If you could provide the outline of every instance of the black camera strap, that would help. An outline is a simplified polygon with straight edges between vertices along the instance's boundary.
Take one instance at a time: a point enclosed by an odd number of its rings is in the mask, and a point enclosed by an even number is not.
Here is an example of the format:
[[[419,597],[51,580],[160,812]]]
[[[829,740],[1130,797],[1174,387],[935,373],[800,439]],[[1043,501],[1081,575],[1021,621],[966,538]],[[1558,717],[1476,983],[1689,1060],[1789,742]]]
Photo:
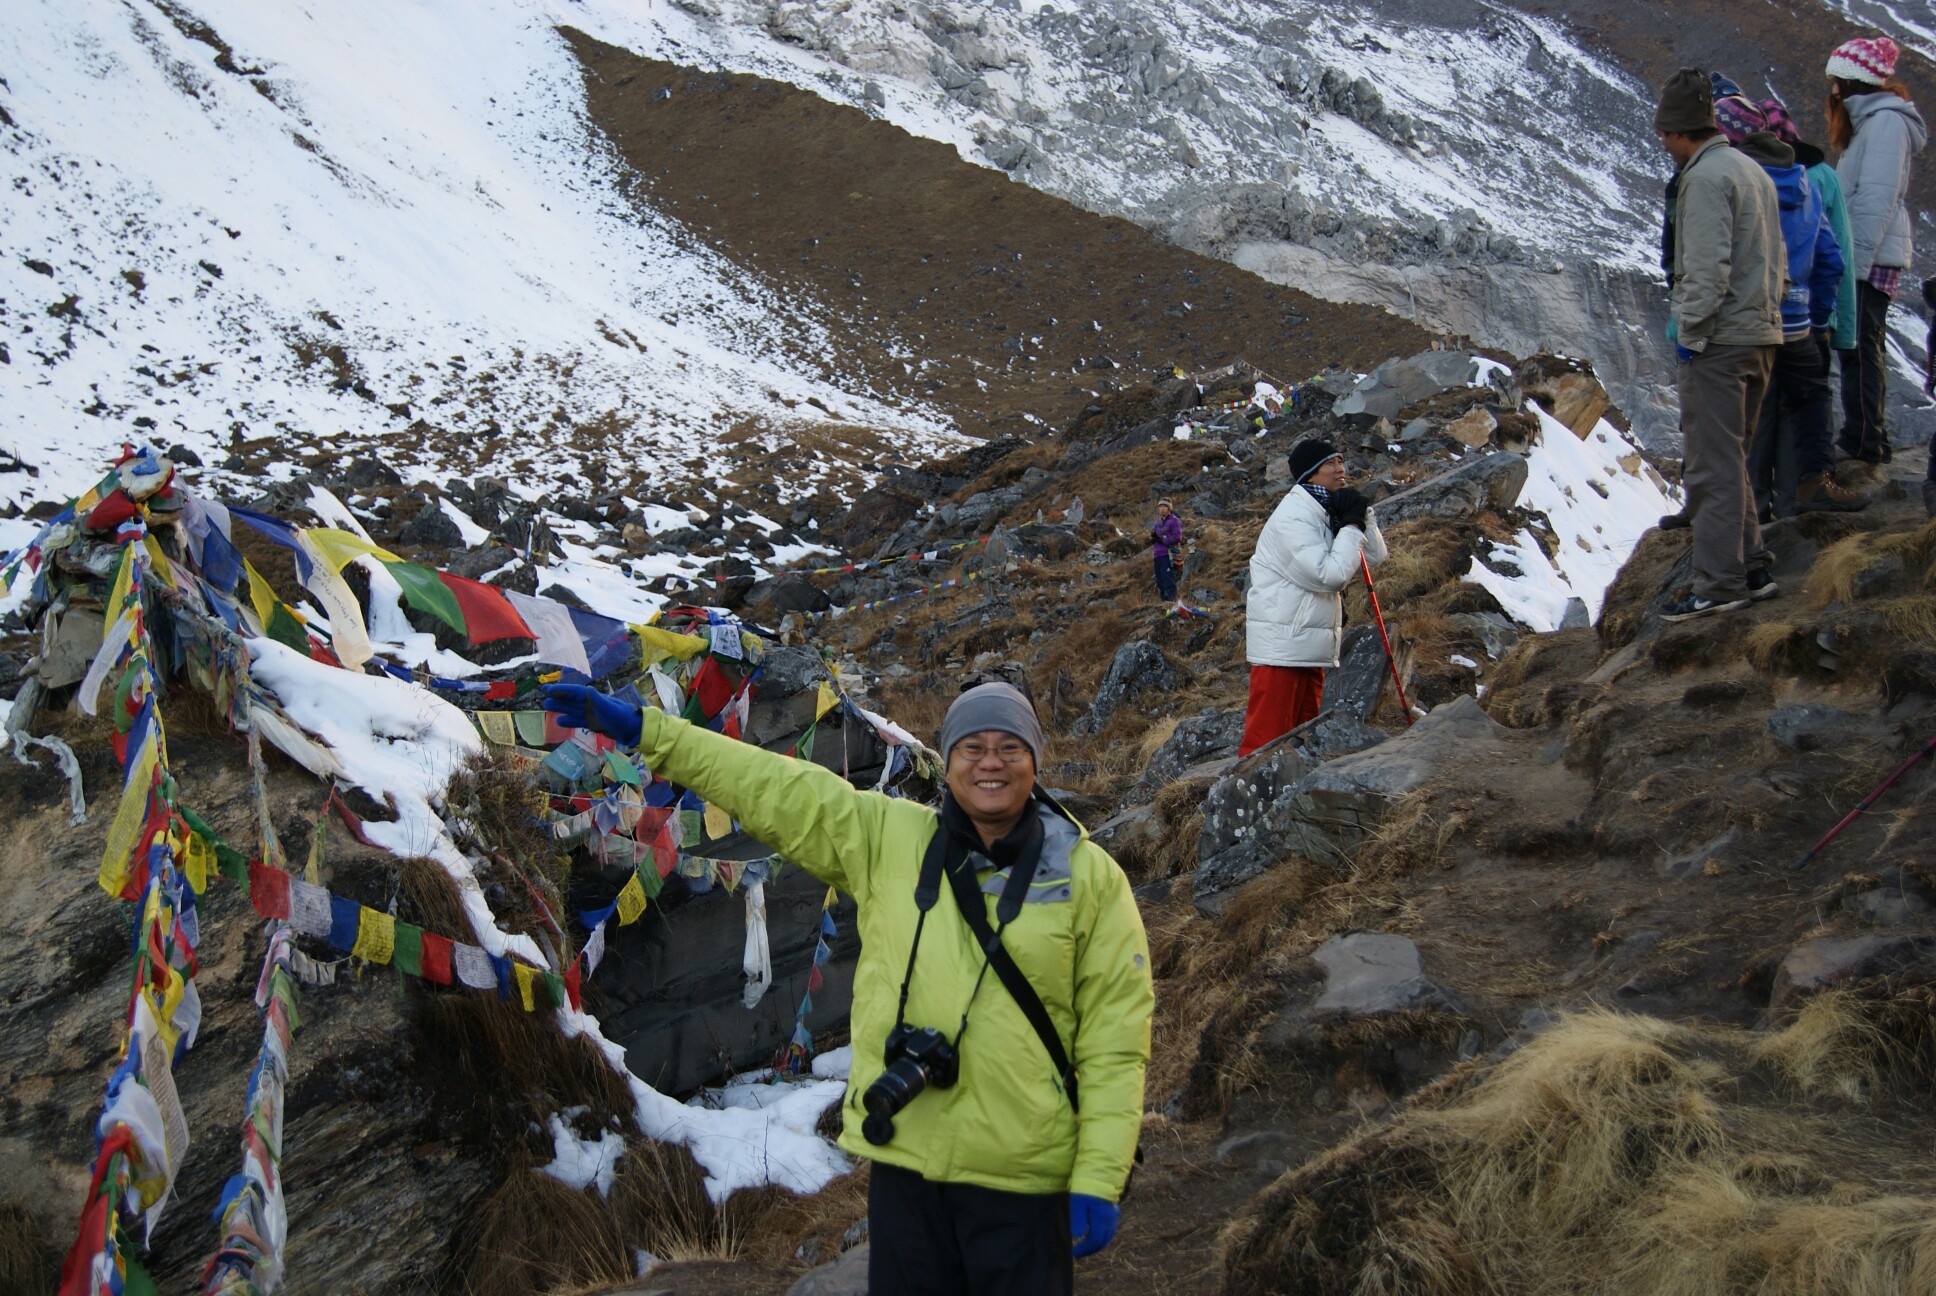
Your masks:
[[[990,929],[983,897],[964,856],[947,859],[945,869],[959,909],[984,952],[985,957],[1039,1037],[1067,1093],[1072,1109],[1079,1112],[1077,1077],[1056,1028],[1042,1000],[1001,941],[1001,930]],[[1018,911],[1033,875],[1033,862],[1020,859],[1012,866],[998,905],[998,915]]]

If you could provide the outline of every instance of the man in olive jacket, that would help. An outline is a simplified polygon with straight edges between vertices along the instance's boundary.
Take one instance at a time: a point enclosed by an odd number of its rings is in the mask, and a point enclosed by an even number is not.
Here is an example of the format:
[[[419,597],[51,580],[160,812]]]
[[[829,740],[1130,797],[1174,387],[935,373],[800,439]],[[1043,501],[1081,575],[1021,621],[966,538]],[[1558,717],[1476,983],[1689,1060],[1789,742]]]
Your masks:
[[[1671,325],[1676,342],[1683,437],[1683,482],[1693,529],[1693,589],[1663,610],[1664,619],[1676,621],[1740,608],[1775,591],[1760,533],[1747,464],[1750,441],[1782,337],[1781,303],[1787,288],[1786,255],[1775,188],[1760,166],[1732,149],[1716,127],[1709,77],[1685,67],[1668,80],[1654,122],[1663,147],[1680,167],[1675,219]]]
[[[1065,812],[1035,790],[1043,739],[1032,705],[1013,685],[991,682],[966,691],[951,704],[940,735],[947,789],[939,812],[912,801],[857,789],[826,768],[731,739],[651,708],[642,710],[580,686],[548,685],[542,704],[569,725],[594,728],[634,747],[646,768],[726,809],[747,833],[856,900],[862,949],[854,980],[852,1059],[840,1142],[845,1151],[874,1161],[870,1187],[870,1291],[921,1296],[1056,1296],[1073,1291],[1073,1260],[1108,1244],[1138,1144],[1154,1001],[1145,931],[1125,873]],[[887,1068],[890,1039],[901,1025],[941,1032],[959,1062],[951,1083],[936,1070],[882,1129],[870,1091]],[[1002,981],[956,901],[956,895],[979,895],[989,927],[1037,996],[1079,1087],[1059,1072],[1044,1039]],[[931,844],[940,833],[949,879],[918,898]]]

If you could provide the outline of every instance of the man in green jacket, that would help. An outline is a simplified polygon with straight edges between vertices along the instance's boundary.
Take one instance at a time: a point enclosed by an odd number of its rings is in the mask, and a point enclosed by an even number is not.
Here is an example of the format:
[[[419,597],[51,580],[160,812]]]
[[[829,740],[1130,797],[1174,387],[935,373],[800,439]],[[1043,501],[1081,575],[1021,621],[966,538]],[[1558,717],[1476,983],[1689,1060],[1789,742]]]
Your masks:
[[[1776,592],[1759,528],[1747,465],[1750,440],[1783,335],[1780,308],[1788,283],[1776,190],[1762,168],[1732,149],[1716,127],[1710,83],[1706,73],[1683,67],[1665,85],[1654,123],[1663,146],[1679,167],[1674,233],[1675,263],[1671,311],[1677,352],[1683,438],[1683,483],[1692,524],[1693,589],[1661,611],[1664,620],[1677,621],[1745,607],[1754,596]]]
[[[1043,738],[1031,703],[1011,685],[990,682],[966,691],[949,707],[940,737],[947,786],[940,809],[854,787],[827,769],[725,737],[650,708],[642,710],[581,686],[549,685],[542,704],[568,725],[593,728],[635,748],[643,766],[729,811],[749,834],[857,901],[861,943],[851,1018],[853,1065],[844,1102],[842,1148],[874,1162],[869,1199],[871,1292],[968,1296],[1032,1296],[1073,1291],[1073,1259],[1100,1250],[1113,1237],[1140,1130],[1153,1001],[1146,935],[1127,878],[1109,855],[1035,786]],[[1018,972],[1042,1019],[1039,1029],[1009,986]],[[973,898],[986,940],[978,936],[958,897]]]

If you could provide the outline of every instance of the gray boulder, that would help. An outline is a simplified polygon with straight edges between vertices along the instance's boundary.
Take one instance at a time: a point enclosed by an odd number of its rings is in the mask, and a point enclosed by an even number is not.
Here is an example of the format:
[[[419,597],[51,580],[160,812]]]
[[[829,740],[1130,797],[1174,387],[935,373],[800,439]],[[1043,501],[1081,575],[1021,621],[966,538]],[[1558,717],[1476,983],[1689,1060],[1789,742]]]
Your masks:
[[[1316,950],[1313,957],[1326,973],[1325,989],[1313,1006],[1313,1012],[1364,1015],[1393,1012],[1428,1006],[1451,1007],[1450,1002],[1442,991],[1425,978],[1417,945],[1406,937],[1380,933],[1356,932],[1331,938]]]
[[[1381,499],[1375,504],[1379,525],[1387,527],[1414,517],[1461,517],[1485,510],[1502,511],[1515,505],[1529,475],[1525,457],[1509,451],[1499,451],[1463,463],[1442,474]]]
[[[1892,975],[1911,971],[1936,972],[1936,936],[1921,934],[1876,934],[1854,937],[1828,937],[1805,942],[1790,950],[1777,969],[1770,1000],[1770,1009],[1776,1011],[1799,1005],[1800,1001],[1822,991],[1877,975]]]
[[[1881,726],[1873,721],[1842,709],[1816,703],[1799,703],[1780,707],[1769,715],[1767,725],[1771,736],[1783,746],[1803,752],[1824,748],[1846,747],[1854,744],[1867,745],[1880,737]]]
[[[1468,384],[1478,369],[1471,356],[1451,351],[1429,351],[1405,360],[1389,360],[1368,375],[1334,405],[1334,413],[1340,416],[1363,414],[1393,419],[1403,409],[1445,391]]]
[[[1232,799],[1225,810],[1216,784],[1206,799],[1204,836],[1199,841],[1199,865],[1192,884],[1197,908],[1205,913],[1217,913],[1229,892],[1287,857],[1298,856],[1318,862],[1343,863],[1394,803],[1455,762],[1469,761],[1502,730],[1468,695],[1441,705],[1402,734],[1367,749],[1316,765],[1300,749],[1293,758],[1307,771],[1245,792],[1242,783],[1259,766],[1242,766],[1228,778],[1222,796]]]
[[[1209,711],[1180,721],[1171,737],[1157,749],[1139,780],[1138,791],[1152,792],[1173,781],[1189,767],[1235,751],[1241,739],[1244,720],[1243,711]]]
[[[870,1243],[863,1242],[844,1253],[832,1263],[810,1271],[787,1289],[787,1296],[866,1296],[869,1291],[868,1272]]]
[[[402,545],[450,550],[464,548],[463,534],[454,520],[449,517],[434,499],[425,502],[419,513],[402,527],[398,534],[399,541]]]
[[[1089,713],[1072,725],[1072,732],[1081,737],[1098,732],[1121,705],[1132,697],[1151,690],[1170,691],[1176,687],[1177,679],[1174,670],[1159,648],[1148,640],[1132,640],[1118,649],[1094,699]]]
[[[1203,823],[1198,842],[1199,865],[1194,882],[1199,907],[1213,911],[1221,905],[1215,900],[1280,862],[1283,856],[1270,829],[1272,811],[1281,794],[1312,771],[1315,763],[1296,745],[1284,742],[1245,759],[1237,768],[1212,783],[1203,801]]]

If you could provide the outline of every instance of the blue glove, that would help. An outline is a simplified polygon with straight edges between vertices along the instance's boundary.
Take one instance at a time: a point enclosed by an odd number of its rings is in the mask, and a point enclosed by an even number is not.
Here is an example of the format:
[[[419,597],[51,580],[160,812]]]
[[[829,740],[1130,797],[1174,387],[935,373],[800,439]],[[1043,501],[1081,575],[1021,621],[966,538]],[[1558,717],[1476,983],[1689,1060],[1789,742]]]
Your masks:
[[[1688,348],[1675,343],[1675,351],[1677,359],[1681,364],[1689,363],[1695,358],[1696,353]]]
[[[1112,1241],[1119,1223],[1120,1212],[1116,1204],[1088,1195],[1071,1193],[1069,1199],[1073,1258],[1079,1259],[1098,1253]]]
[[[588,728],[608,736],[628,747],[636,746],[640,739],[642,714],[639,708],[612,698],[588,686],[565,684],[552,684],[541,687],[541,704],[543,709],[556,715],[562,725],[575,728]]]

